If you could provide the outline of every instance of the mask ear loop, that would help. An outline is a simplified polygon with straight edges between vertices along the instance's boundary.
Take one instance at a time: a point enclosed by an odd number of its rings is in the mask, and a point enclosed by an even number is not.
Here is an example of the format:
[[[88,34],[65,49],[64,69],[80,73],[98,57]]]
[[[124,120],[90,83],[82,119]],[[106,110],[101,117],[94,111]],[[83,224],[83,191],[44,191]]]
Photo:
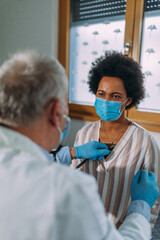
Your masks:
[[[126,105],[121,112],[120,117],[124,111],[126,107]],[[120,105],[122,105],[127,102],[128,98],[127,96],[127,99]]]
[[[62,117],[66,119],[66,122],[64,131],[63,131],[65,134],[61,142],[62,146],[63,144],[66,140],[68,137],[70,130],[70,121],[71,121],[69,117],[67,115],[63,114],[62,113]]]
[[[57,154],[63,146],[63,144],[68,136],[70,129],[70,118],[67,116],[63,114],[62,113],[62,117],[66,119],[66,125],[64,131],[66,131],[66,135],[65,136],[63,140],[62,138],[62,140],[58,146],[55,150],[50,151],[50,155],[51,153],[54,157],[54,160],[57,161],[56,156]],[[61,139],[61,137],[62,131],[60,127],[58,126],[57,128],[59,132],[60,136]]]

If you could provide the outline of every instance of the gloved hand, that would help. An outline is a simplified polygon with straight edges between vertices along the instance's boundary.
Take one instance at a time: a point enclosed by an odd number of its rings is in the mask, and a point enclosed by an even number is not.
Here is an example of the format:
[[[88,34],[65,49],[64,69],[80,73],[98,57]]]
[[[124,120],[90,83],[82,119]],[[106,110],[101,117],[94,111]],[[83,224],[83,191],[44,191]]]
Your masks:
[[[155,174],[151,172],[149,172],[145,170],[139,170],[133,179],[133,180],[131,184],[131,199],[132,201],[137,200],[142,200],[148,203],[150,207],[152,207],[157,199],[159,195],[159,190],[157,184],[157,182],[155,178]]]
[[[92,141],[90,142],[89,142],[85,144],[75,147],[76,153],[76,158],[89,159],[93,160],[97,160],[98,158],[98,160],[102,159],[104,155],[107,155],[111,152],[107,149],[109,148],[103,143],[96,141]]]

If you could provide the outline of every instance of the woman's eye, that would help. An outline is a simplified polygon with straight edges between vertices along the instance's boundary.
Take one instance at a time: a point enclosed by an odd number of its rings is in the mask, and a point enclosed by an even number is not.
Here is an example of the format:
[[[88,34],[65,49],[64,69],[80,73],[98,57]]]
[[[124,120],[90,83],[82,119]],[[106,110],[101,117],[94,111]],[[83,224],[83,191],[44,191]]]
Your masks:
[[[98,93],[98,96],[104,96],[104,94],[102,93]]]
[[[118,95],[114,95],[113,98],[118,99],[122,98]]]

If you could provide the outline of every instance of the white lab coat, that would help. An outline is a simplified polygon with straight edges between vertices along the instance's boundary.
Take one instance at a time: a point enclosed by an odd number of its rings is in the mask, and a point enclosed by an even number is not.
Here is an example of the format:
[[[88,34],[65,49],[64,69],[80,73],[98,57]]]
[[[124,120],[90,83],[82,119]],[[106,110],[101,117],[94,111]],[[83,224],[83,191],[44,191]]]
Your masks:
[[[0,126],[0,239],[7,240],[47,240],[51,239],[58,240],[111,240],[120,240],[124,239],[129,240],[146,240],[150,239],[150,227],[148,222],[142,215],[135,213],[129,215],[121,226],[118,233],[113,224],[107,219],[104,213],[104,209],[97,191],[97,187],[95,181],[92,177],[72,169],[53,162],[49,162],[44,154],[36,144],[26,137],[18,133]]]

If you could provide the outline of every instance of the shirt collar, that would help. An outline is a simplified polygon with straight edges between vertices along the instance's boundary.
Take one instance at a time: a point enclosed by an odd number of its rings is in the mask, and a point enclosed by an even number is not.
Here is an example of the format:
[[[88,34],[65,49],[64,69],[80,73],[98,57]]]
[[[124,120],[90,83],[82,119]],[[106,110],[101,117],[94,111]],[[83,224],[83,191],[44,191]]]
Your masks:
[[[40,149],[49,161],[52,162],[54,161],[53,155],[52,155],[43,148],[39,146]]]

